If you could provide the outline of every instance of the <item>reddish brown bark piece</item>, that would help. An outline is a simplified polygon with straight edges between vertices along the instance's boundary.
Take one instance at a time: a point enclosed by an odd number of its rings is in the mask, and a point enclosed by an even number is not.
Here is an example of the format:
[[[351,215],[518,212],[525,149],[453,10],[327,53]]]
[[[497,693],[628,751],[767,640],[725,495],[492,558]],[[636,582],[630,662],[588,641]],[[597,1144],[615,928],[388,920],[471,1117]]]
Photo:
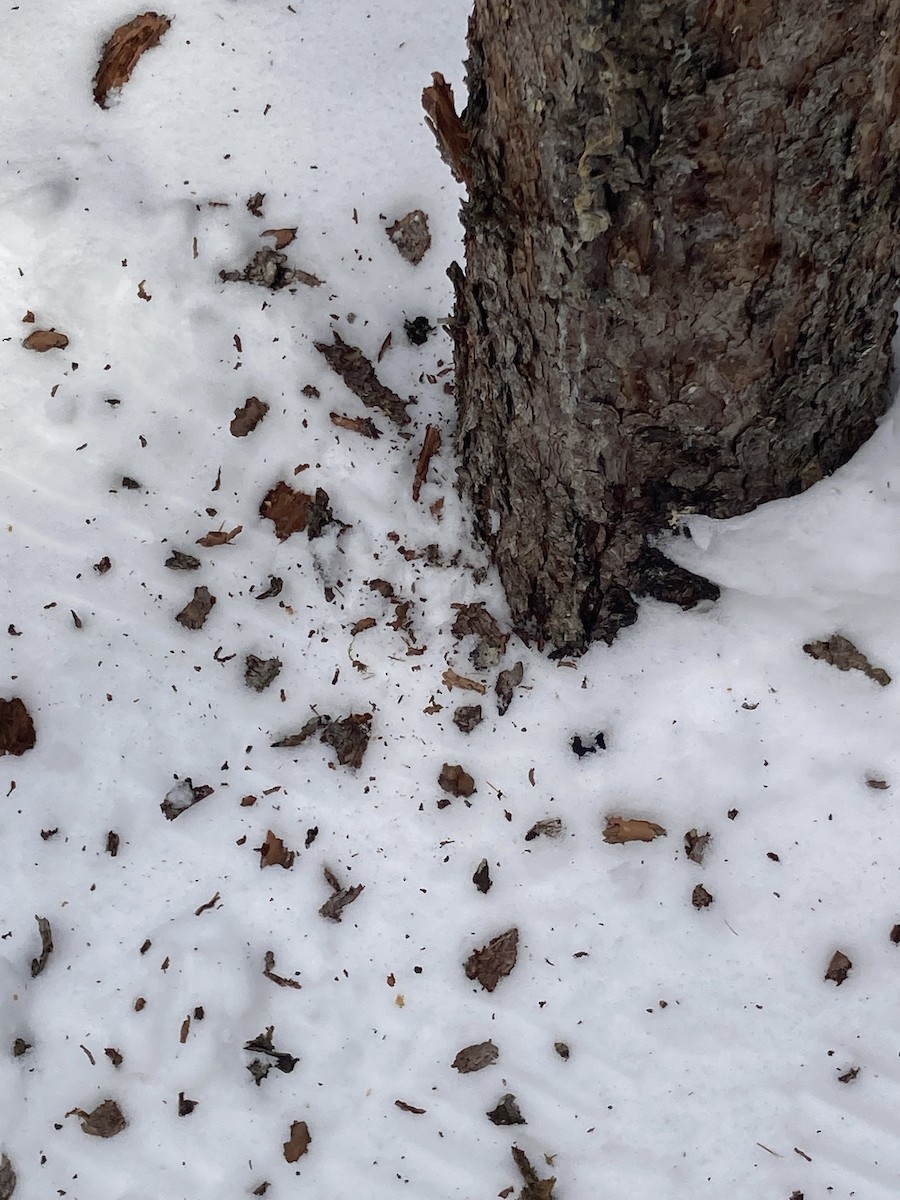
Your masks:
[[[33,720],[23,701],[18,696],[8,700],[0,699],[0,756],[8,755],[21,756],[36,745],[36,735]]]
[[[471,187],[471,173],[467,158],[469,147],[469,134],[457,112],[452,88],[440,72],[432,72],[432,85],[423,89],[422,104],[426,114],[426,122],[436,139],[441,156],[451,169],[457,180]]]
[[[246,437],[264,419],[269,410],[269,404],[252,395],[245,401],[244,405],[234,409],[234,416],[230,424],[230,432],[235,438]]]
[[[118,27],[104,46],[103,53],[94,79],[93,98],[101,108],[108,108],[107,101],[109,93],[127,83],[141,56],[148,50],[158,45],[171,23],[168,17],[152,12],[147,12]]]
[[[373,440],[379,439],[381,432],[370,418],[351,417],[332,412],[329,415],[331,421],[335,426],[346,429]]]
[[[23,347],[42,353],[54,349],[65,349],[70,342],[66,335],[55,330],[37,330],[23,340]]]
[[[266,835],[265,840],[259,848],[260,856],[260,867],[280,866],[284,869],[291,869],[295,859],[295,852],[287,848],[282,839],[269,830]]]
[[[271,236],[275,238],[275,248],[278,252],[283,249],[294,241],[297,233],[297,227],[282,227],[284,228],[269,229],[261,233],[259,237],[264,237]]]
[[[419,500],[421,489],[426,479],[429,465],[433,456],[439,451],[441,444],[441,437],[439,429],[435,426],[428,424],[426,430],[422,448],[417,461],[412,489],[412,497],[415,502]]]
[[[310,540],[319,537],[327,526],[336,521],[330,507],[328,492],[321,488],[317,488],[314,496],[294,489],[282,481],[268,492],[261,503],[259,511],[261,516],[273,522],[277,538],[282,542],[296,533],[305,531]]]
[[[229,531],[219,530],[210,532],[197,540],[197,544],[207,548],[229,544],[242,532],[243,527],[240,525]]]
[[[299,990],[303,987],[299,981],[282,976],[274,971],[276,960],[274,953],[270,950],[266,950],[264,957],[264,965],[263,976],[278,986]]]
[[[423,210],[417,209],[408,213],[386,229],[387,235],[403,258],[413,265],[418,265],[431,246],[431,238],[428,225],[428,216]],[[385,347],[384,345],[379,353],[379,362]]]
[[[304,1121],[292,1122],[288,1141],[284,1142],[283,1151],[285,1160],[290,1163],[296,1162],[307,1152],[312,1140],[307,1123]]]
[[[319,341],[313,344],[353,393],[360,399],[365,406],[379,409],[396,424],[401,427],[409,423],[410,418],[406,410],[409,401],[405,401],[379,381],[372,365],[359,348],[345,343],[335,330],[333,346]]]
[[[714,902],[714,897],[701,883],[694,887],[692,894],[692,903],[695,908],[700,909],[710,906]]]
[[[541,1179],[525,1153],[518,1146],[513,1146],[511,1151],[514,1161],[522,1176],[524,1184],[517,1200],[554,1200],[554,1186],[556,1182],[556,1177]]]
[[[630,819],[619,816],[609,816],[607,821],[603,836],[605,841],[609,844],[621,844],[634,841],[649,842],[658,837],[666,835],[666,829],[651,821],[643,819]]]
[[[485,990],[493,993],[501,978],[508,976],[516,965],[518,946],[518,929],[514,927],[494,938],[483,947],[474,951],[465,962],[464,967],[467,977],[480,983]]]
[[[111,1099],[107,1099],[90,1112],[78,1108],[74,1108],[68,1111],[65,1116],[78,1115],[81,1119],[81,1128],[88,1135],[106,1138],[115,1136],[124,1130],[128,1124],[117,1103]]]
[[[176,615],[176,621],[189,630],[198,630],[202,628],[217,601],[205,586],[201,586],[194,589],[193,599]]]
[[[447,668],[443,673],[442,678],[445,685],[451,690],[455,688],[474,691],[480,694],[485,694],[487,690],[486,686],[482,683],[460,675],[451,668]]]
[[[840,986],[847,978],[853,964],[847,955],[840,951],[836,951],[832,957],[825,975],[825,980],[831,981],[835,982],[836,986]]]
[[[453,765],[444,763],[438,778],[439,786],[450,795],[466,797],[470,796],[476,791],[474,779],[460,764]]]
[[[803,646],[804,651],[813,658],[822,660],[842,671],[858,670],[883,687],[891,683],[891,676],[882,668],[874,667],[852,642],[841,635],[836,634],[827,640],[811,642]]]

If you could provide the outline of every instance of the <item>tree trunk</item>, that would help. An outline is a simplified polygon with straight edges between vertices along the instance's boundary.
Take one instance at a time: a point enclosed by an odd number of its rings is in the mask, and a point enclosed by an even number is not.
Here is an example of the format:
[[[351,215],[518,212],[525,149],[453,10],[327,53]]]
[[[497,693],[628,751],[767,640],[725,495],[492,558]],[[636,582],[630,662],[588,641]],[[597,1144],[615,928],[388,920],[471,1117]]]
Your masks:
[[[517,627],[526,635],[571,653],[636,620],[636,596],[648,592],[687,603],[704,593],[703,581],[675,569],[652,546],[653,536],[686,512],[728,517],[803,490],[844,463],[871,434],[886,405],[900,266],[899,0],[476,0],[469,31],[468,104],[462,117],[435,117],[438,135],[470,190],[463,211],[467,272],[451,268],[458,297],[454,322],[462,486],[496,562]]]

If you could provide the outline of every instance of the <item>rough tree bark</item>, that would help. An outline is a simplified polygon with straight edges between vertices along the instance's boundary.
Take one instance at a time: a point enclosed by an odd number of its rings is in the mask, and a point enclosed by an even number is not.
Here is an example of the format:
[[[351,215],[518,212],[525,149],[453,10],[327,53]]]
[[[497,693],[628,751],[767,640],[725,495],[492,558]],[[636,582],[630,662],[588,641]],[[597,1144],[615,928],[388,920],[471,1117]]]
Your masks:
[[[568,653],[635,621],[638,595],[652,593],[687,604],[704,593],[704,582],[667,566],[652,537],[686,512],[726,517],[803,490],[844,463],[869,436],[885,406],[900,275],[900,0],[476,0],[469,30],[468,103],[460,122],[438,75],[425,100],[445,155],[469,189],[462,211],[467,269],[450,268],[457,292],[454,326],[462,486],[497,566],[520,631]]]

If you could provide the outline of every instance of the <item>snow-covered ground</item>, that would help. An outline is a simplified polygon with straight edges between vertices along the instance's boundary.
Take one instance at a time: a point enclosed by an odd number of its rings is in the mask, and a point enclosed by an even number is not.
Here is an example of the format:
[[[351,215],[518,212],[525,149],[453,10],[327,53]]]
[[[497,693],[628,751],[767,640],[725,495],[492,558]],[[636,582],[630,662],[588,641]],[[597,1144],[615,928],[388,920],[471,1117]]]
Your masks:
[[[555,1200],[896,1197],[900,1188],[900,1014],[898,1010],[900,875],[898,688],[815,660],[802,647],[840,632],[890,675],[900,674],[900,433],[891,415],[852,464],[804,496],[724,524],[697,519],[670,552],[724,585],[718,605],[688,614],[646,602],[638,625],[576,662],[552,662],[511,639],[502,657],[451,630],[481,600],[504,627],[506,608],[454,492],[446,266],[459,254],[458,193],[422,120],[419,93],[438,69],[462,92],[466,0],[181,1],[168,30],[106,111],[92,102],[91,83],[105,39],[134,14],[107,0],[65,6],[29,0],[2,16],[3,170],[0,191],[4,699],[20,696],[35,720],[36,747],[0,763],[0,1149],[17,1175],[16,1200],[215,1200],[228,1195],[461,1198],[518,1195],[528,1181],[509,1151],[519,1146]],[[375,363],[380,381],[414,403],[405,428],[360,402],[318,351],[337,334]],[[325,282],[276,290],[221,279],[274,241],[262,231],[297,227],[287,263]],[[300,530],[281,541],[260,506],[279,482],[311,496],[323,488],[335,518],[317,539]],[[473,951],[516,928],[516,965],[490,992],[463,970]],[[433,244],[418,267],[403,261],[385,228],[417,207],[428,213]],[[605,843],[609,816],[644,819],[667,830],[651,842]],[[444,438],[415,503],[411,487],[428,423]],[[492,1041],[497,1059],[473,1073],[451,1066],[461,1048]],[[201,629],[176,621],[198,587],[217,599]],[[239,438],[229,424],[250,396],[269,405],[262,422]],[[248,654],[283,664],[259,693],[244,681]],[[314,718],[352,716],[294,747],[272,747]],[[21,344],[34,330],[64,332],[68,346],[39,353]],[[499,670],[524,668],[503,716],[494,691]],[[338,763],[347,731],[370,739],[359,768]],[[318,911],[338,889],[361,886],[336,922]],[[452,720],[457,706],[481,704],[484,720],[467,735]],[[421,347],[410,344],[403,323],[424,315],[436,330]],[[374,421],[378,440],[332,422],[330,414]],[[603,732],[606,748],[579,758],[570,743]],[[54,947],[40,970],[41,939],[35,914],[49,921]],[[201,561],[193,572],[166,568],[175,549]],[[563,829],[525,840],[535,822],[556,818]],[[200,546],[197,539],[241,528],[228,544]],[[485,858],[493,885],[484,893],[472,879]],[[448,670],[485,688],[461,691]]]

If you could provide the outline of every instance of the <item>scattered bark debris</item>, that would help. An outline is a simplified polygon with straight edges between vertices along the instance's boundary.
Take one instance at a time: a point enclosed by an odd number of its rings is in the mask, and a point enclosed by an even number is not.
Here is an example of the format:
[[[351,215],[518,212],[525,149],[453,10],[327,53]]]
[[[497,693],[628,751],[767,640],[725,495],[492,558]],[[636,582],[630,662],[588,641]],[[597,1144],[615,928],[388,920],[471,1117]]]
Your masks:
[[[249,212],[256,218],[263,218],[262,206],[266,198],[266,193],[257,192],[246,201],[246,206]]]
[[[660,836],[666,836],[666,829],[651,821],[643,819],[630,819],[619,816],[608,816],[603,835],[604,841],[609,844],[622,844],[635,841],[649,842]]]
[[[836,986],[840,986],[847,978],[853,964],[846,954],[838,950],[833,955],[831,959],[827,970],[824,976],[825,980],[835,982]]]
[[[0,699],[0,757],[5,755],[20,756],[33,749],[36,743],[36,734],[33,720],[24,702],[18,696],[8,700]]]
[[[190,808],[199,803],[213,793],[214,789],[208,785],[193,786],[191,778],[189,777],[176,784],[167,794],[160,807],[167,820],[174,820]]]
[[[243,438],[253,431],[265,417],[269,410],[269,405],[255,396],[250,396],[243,405],[234,410],[234,416],[230,423],[230,433],[237,438]]]
[[[165,566],[172,570],[187,571],[199,569],[202,565],[200,560],[194,556],[175,549],[166,561]]]
[[[199,906],[194,912],[194,916],[201,916],[204,912],[212,910],[220,901],[220,892],[217,891],[210,899]]]
[[[515,1095],[508,1093],[503,1095],[499,1102],[493,1110],[488,1111],[486,1115],[493,1124],[500,1126],[523,1125],[527,1123],[520,1110]]]
[[[266,494],[261,503],[259,512],[262,517],[273,522],[278,540],[284,541],[295,533],[306,531],[309,541],[318,538],[330,524],[338,523],[331,510],[328,493],[323,488],[317,488],[314,495],[296,490],[281,481]]]
[[[441,448],[441,435],[439,429],[431,424],[427,424],[422,447],[417,461],[412,489],[412,498],[414,502],[418,502],[422,487],[426,480],[428,469],[432,458]]]
[[[35,915],[35,919],[37,923],[41,942],[41,950],[39,956],[33,959],[31,963],[31,978],[37,978],[44,970],[50,955],[54,948],[50,923],[47,918]]]
[[[244,677],[246,685],[259,693],[269,686],[279,674],[283,665],[281,660],[277,657],[262,659],[252,654],[246,656]]]
[[[274,1026],[269,1026],[266,1030],[255,1038],[245,1043],[244,1050],[252,1053],[263,1054],[272,1059],[271,1064],[260,1063],[264,1070],[260,1072],[254,1071],[252,1063],[248,1066],[258,1085],[272,1067],[286,1074],[292,1073],[299,1059],[287,1052],[277,1050],[273,1045]]]
[[[284,869],[291,869],[296,856],[295,852],[287,848],[282,840],[269,829],[261,846],[257,848],[260,854],[260,867],[280,866]]]
[[[180,1118],[191,1114],[195,1109],[199,1102],[195,1100],[186,1098],[185,1093],[182,1091],[178,1093],[178,1104],[177,1111]]]
[[[111,568],[111,559],[107,556],[103,556],[97,563],[93,564],[94,571],[101,575],[107,573]]]
[[[699,910],[710,906],[714,900],[713,895],[701,884],[697,884],[692,891],[692,905]]]
[[[866,786],[871,789],[876,790],[887,790],[890,786],[888,781],[884,779],[875,777],[868,777],[866,780]]]
[[[313,715],[302,727],[298,733],[286,737],[272,744],[273,747],[282,748],[293,748],[302,744],[326,727],[332,722],[330,716],[324,715]]]
[[[271,1186],[269,1181],[264,1181],[254,1188],[251,1194],[257,1196],[264,1196],[267,1192],[270,1186]]]
[[[314,343],[316,349],[321,353],[332,368],[343,380],[347,386],[362,402],[366,407],[377,408],[396,424],[401,427],[409,423],[410,419],[407,409],[408,401],[404,401],[395,393],[380,383],[372,365],[359,348],[345,343],[337,332],[333,331],[334,345],[321,342]]]
[[[269,575],[269,587],[254,598],[257,600],[263,600],[277,597],[283,589],[283,579],[273,575]]]
[[[346,429],[373,440],[377,439],[381,436],[381,432],[370,418],[358,417],[352,417],[332,412],[328,415],[332,423],[337,427]]]
[[[853,1082],[858,1076],[860,1072],[860,1067],[853,1067],[848,1069],[838,1076],[839,1082],[846,1084]]]
[[[900,944],[900,924],[896,924],[891,928],[890,939],[894,946]]]
[[[473,691],[483,695],[487,692],[487,687],[482,683],[460,675],[451,668],[447,668],[443,673],[442,678],[445,685],[450,691],[454,688]]]
[[[598,732],[592,735],[587,735],[584,739],[578,734],[573,736],[570,743],[572,751],[577,757],[581,758],[587,755],[594,754],[599,750],[606,750],[606,745],[605,736],[603,732]]]
[[[105,848],[112,858],[117,856],[120,844],[120,836],[114,831],[108,831]]]
[[[404,330],[408,340],[412,345],[420,346],[426,343],[431,334],[435,332],[435,327],[430,324],[426,316],[422,315],[410,320],[404,320]]]
[[[468,979],[478,981],[486,991],[493,992],[501,979],[509,975],[516,965],[518,948],[518,929],[514,927],[499,935],[480,949],[475,949],[463,965]]]
[[[68,1111],[65,1116],[75,1115],[81,1118],[81,1128],[86,1134],[103,1138],[110,1138],[122,1132],[127,1126],[127,1122],[117,1103],[111,1099],[106,1099],[89,1113],[80,1108],[74,1108]]]
[[[283,289],[297,283],[312,287],[319,287],[324,281],[312,274],[297,268],[287,267],[287,256],[269,247],[264,247],[258,251],[247,265],[240,271],[219,271],[219,278],[225,282],[245,282],[275,290]]]
[[[118,27],[105,44],[93,83],[93,97],[96,104],[103,109],[108,108],[107,100],[110,92],[120,89],[128,82],[141,56],[148,50],[157,46],[172,23],[168,17],[152,12],[147,12]]]
[[[22,343],[23,347],[40,353],[56,349],[65,349],[70,342],[66,335],[51,328],[50,330],[36,330],[25,338]]]
[[[846,638],[839,634],[835,634],[827,640],[810,642],[803,646],[803,650],[813,658],[824,661],[842,671],[858,670],[881,686],[887,686],[891,681],[891,677],[884,669],[872,666],[868,659]]]
[[[471,188],[471,174],[467,159],[469,144],[469,135],[456,111],[452,88],[440,72],[432,72],[433,84],[423,90],[422,104],[426,114],[425,120],[435,137],[441,157],[450,168],[457,181]]]
[[[140,490],[142,486],[140,482],[133,478],[126,475],[123,475],[120,486],[127,490]]]
[[[386,228],[386,234],[403,258],[412,265],[418,265],[432,245],[427,215],[421,208],[411,211]]]
[[[522,1176],[524,1184],[517,1200],[554,1200],[553,1193],[556,1177],[541,1179],[525,1154],[519,1147],[513,1146],[511,1150],[512,1156]]]
[[[566,1061],[570,1058],[570,1050],[568,1045],[563,1042],[559,1041],[554,1043],[554,1048],[559,1057]]]
[[[105,1055],[109,1058],[114,1067],[119,1067],[125,1059],[119,1050],[113,1047],[109,1047],[104,1050]]]
[[[265,230],[261,233],[259,237],[274,237],[275,241],[275,249],[279,251],[285,248],[295,240],[298,227],[284,227]]]
[[[302,986],[299,981],[285,977],[275,973],[274,969],[276,961],[274,952],[267,950],[264,956],[264,965],[263,976],[278,986],[300,990]]]
[[[307,1123],[303,1121],[292,1122],[289,1138],[283,1145],[283,1152],[285,1160],[289,1163],[297,1162],[307,1152],[312,1140]]]
[[[17,1184],[17,1177],[12,1165],[11,1161],[4,1152],[0,1157],[0,1200],[11,1200]]]
[[[470,1045],[460,1050],[455,1057],[451,1065],[455,1069],[462,1074],[479,1071],[495,1063],[500,1055],[497,1046],[490,1040],[484,1042]]]
[[[195,587],[193,598],[176,616],[176,621],[186,628],[192,630],[198,630],[202,628],[217,601],[215,596],[211,594],[206,586]]]
[[[229,531],[221,530],[211,531],[197,540],[196,544],[200,545],[206,548],[212,548],[217,546],[230,544],[242,531],[244,526],[240,525]]]
[[[525,841],[530,842],[541,836],[553,838],[559,838],[564,831],[564,826],[561,818],[546,818],[535,822],[525,835]]]
[[[496,619],[485,607],[482,601],[468,604],[454,603],[451,607],[458,612],[450,629],[453,636],[460,639],[473,634],[478,640],[470,658],[478,669],[487,669],[497,664],[505,653],[509,635],[504,633]]]
[[[514,666],[499,673],[495,687],[497,698],[498,713],[502,716],[506,713],[512,702],[514,689],[522,683],[524,672],[523,662],[519,661]]]
[[[394,1101],[395,1106],[401,1110],[416,1115],[424,1115],[427,1111],[426,1109],[414,1106],[402,1100],[398,1099]]]
[[[23,1057],[29,1050],[33,1048],[32,1044],[27,1042],[20,1037],[14,1038],[12,1052],[14,1057]]]
[[[438,778],[438,783],[442,790],[453,796],[460,797],[469,797],[476,792],[474,779],[461,765],[444,763]]]
[[[486,859],[482,859],[472,876],[472,880],[476,887],[482,894],[486,894],[490,889],[492,885],[492,881],[490,876],[489,865]]]
[[[700,835],[696,829],[691,829],[684,836],[684,847],[687,857],[692,861],[699,864],[702,862],[710,841],[711,836],[709,832]]]
[[[309,719],[298,733],[272,743],[273,747],[292,748],[301,744],[321,730],[319,741],[330,746],[336,751],[338,763],[356,769],[360,767],[369,742],[371,717],[370,713],[350,715],[334,721],[328,715],[317,715]]]
[[[327,866],[323,870],[327,882],[332,889],[333,894],[319,909],[319,914],[328,919],[339,922],[342,920],[342,913],[344,908],[355,901],[364,889],[364,885],[356,885],[352,887],[343,888],[334,873]]]

